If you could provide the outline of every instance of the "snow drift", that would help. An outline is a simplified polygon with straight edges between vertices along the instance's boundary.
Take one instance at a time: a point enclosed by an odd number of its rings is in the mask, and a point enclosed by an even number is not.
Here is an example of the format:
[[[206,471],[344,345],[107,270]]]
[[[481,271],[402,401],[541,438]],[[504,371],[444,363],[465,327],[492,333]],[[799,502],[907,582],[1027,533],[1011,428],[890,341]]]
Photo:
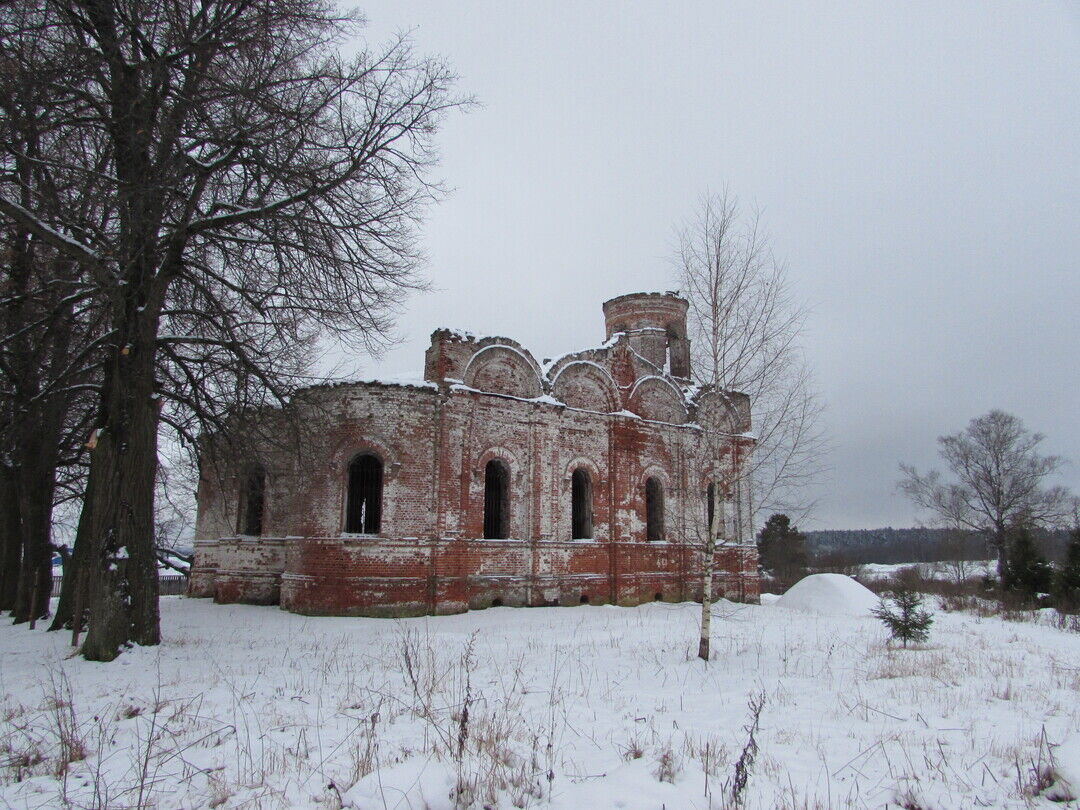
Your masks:
[[[828,615],[863,616],[878,605],[878,597],[871,591],[850,577],[839,574],[826,573],[807,576],[789,589],[774,605],[779,607],[813,613]]]
[[[1054,755],[1056,762],[1056,783],[1049,788],[1045,796],[1052,801],[1059,802],[1070,801],[1080,797],[1080,735],[1075,735],[1055,748]]]

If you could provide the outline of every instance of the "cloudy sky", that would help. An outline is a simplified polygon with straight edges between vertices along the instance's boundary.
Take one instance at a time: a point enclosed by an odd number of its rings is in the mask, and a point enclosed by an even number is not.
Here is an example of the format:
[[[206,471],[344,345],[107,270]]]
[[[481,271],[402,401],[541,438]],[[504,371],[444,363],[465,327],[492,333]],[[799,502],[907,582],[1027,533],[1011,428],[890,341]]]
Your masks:
[[[1046,436],[1045,449],[1074,459],[1060,480],[1080,492],[1080,8],[1075,2],[683,2],[446,2],[442,0],[367,0],[362,7],[372,41],[407,29],[420,52],[444,55],[482,106],[448,121],[441,135],[441,176],[455,191],[431,212],[423,233],[433,291],[413,299],[399,321],[404,342],[361,373],[419,375],[430,331],[442,325],[517,338],[540,358],[595,344],[604,339],[601,301],[622,293],[670,288],[676,227],[690,216],[702,194],[726,188],[763,213],[775,252],[787,262],[795,290],[812,308],[804,345],[827,406],[825,425],[832,447],[813,527],[847,528],[912,525],[918,516],[895,491],[898,461],[934,464],[936,437],[995,407],[1012,411]]]

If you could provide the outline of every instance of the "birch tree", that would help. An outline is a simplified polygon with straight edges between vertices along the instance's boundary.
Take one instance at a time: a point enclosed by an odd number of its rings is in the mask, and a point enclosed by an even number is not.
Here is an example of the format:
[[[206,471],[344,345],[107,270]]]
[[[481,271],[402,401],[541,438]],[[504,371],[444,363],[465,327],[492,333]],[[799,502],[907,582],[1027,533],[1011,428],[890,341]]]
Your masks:
[[[819,422],[822,406],[812,386],[812,378],[799,346],[806,314],[789,287],[785,266],[774,258],[757,216],[743,218],[736,197],[726,194],[704,198],[696,217],[681,230],[676,261],[677,283],[689,302],[688,325],[695,382],[719,395],[733,391],[748,395],[753,416],[754,452],[743,452],[740,443],[748,439],[717,433],[706,439],[715,466],[728,472],[712,489],[709,526],[704,539],[705,566],[699,657],[708,661],[712,603],[712,577],[716,544],[747,539],[722,537],[723,490],[736,493],[743,533],[762,510],[807,513],[813,504],[805,489],[823,469],[824,442]],[[733,445],[739,457],[725,457]]]
[[[1044,435],[1028,430],[1020,418],[999,410],[972,419],[964,430],[938,438],[939,453],[953,479],[947,481],[937,469],[922,474],[912,465],[900,464],[904,477],[897,486],[916,505],[928,511],[935,521],[950,527],[976,531],[985,536],[996,552],[999,581],[1003,581],[1006,573],[1010,529],[1027,527],[1065,525],[1075,509],[1076,500],[1064,487],[1051,485],[1049,480],[1064,462],[1061,457],[1040,453]]]
[[[691,338],[692,370],[697,383],[719,390],[743,392],[750,397],[756,445],[752,458],[739,470],[749,489],[751,525],[764,510],[804,516],[814,506],[806,488],[823,472],[825,444],[820,422],[822,406],[800,344],[807,314],[791,289],[785,265],[774,257],[758,215],[743,216],[737,198],[727,193],[703,199],[696,217],[681,230],[676,260],[677,282],[689,302],[688,329]]]

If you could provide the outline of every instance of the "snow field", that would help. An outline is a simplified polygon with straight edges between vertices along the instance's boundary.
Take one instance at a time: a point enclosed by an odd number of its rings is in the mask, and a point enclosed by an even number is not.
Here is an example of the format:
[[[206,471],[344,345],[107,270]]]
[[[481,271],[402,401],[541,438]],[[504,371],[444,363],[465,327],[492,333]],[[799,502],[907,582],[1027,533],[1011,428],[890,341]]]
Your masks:
[[[887,647],[884,628],[868,615],[824,615],[774,606],[716,605],[712,662],[695,659],[699,604],[650,604],[639,607],[499,608],[453,616],[402,620],[307,618],[267,608],[167,597],[161,601],[164,641],[159,648],[135,648],[108,666],[68,657],[67,637],[19,627],[0,626],[0,806],[22,808],[86,807],[449,808],[456,806],[656,809],[728,807],[736,762],[748,742],[749,699],[766,696],[755,738],[759,749],[742,797],[745,808],[884,807],[1072,807],[1047,798],[1069,790],[1050,775],[1080,772],[1080,635],[1038,624],[939,612],[926,647],[906,650]]]

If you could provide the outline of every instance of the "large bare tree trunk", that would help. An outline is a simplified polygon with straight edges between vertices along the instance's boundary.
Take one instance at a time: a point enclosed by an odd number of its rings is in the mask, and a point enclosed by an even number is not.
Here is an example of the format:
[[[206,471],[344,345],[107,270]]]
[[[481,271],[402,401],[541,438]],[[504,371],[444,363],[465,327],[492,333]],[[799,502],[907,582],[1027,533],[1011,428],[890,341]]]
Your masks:
[[[85,572],[88,588],[89,625],[82,651],[86,659],[106,661],[114,659],[127,642],[150,646],[160,641],[156,563],[153,548],[154,527],[153,504],[157,449],[158,404],[154,396],[154,323],[139,322],[130,341],[118,344],[122,347],[108,369],[104,391],[105,427],[100,430],[91,457],[91,474],[84,509],[89,508],[91,551]]]
[[[32,628],[38,620],[49,616],[49,600],[53,587],[52,546],[50,542],[52,514],[52,489],[49,485],[53,471],[37,469],[23,471],[21,485],[19,489],[19,512],[22,516],[23,554],[22,574],[19,578],[14,611],[15,623],[29,622]]]
[[[74,629],[72,646],[78,646],[78,638],[82,628],[82,616],[88,601],[86,594],[87,587],[84,572],[89,569],[89,555],[90,541],[89,536],[91,510],[86,506],[86,498],[81,510],[75,539],[70,559],[66,563],[56,610],[49,630]],[[80,620],[77,627],[75,622],[77,615]]]
[[[18,474],[18,495],[22,542],[22,566],[14,613],[15,623],[30,622],[32,628],[37,620],[48,616],[52,585],[51,542],[52,504],[55,484],[56,444],[50,436],[39,431],[33,436],[23,436],[20,449],[21,467]]]
[[[18,492],[13,471],[5,467],[0,470],[0,610],[13,610],[15,606],[22,561],[22,541],[19,514]]]

